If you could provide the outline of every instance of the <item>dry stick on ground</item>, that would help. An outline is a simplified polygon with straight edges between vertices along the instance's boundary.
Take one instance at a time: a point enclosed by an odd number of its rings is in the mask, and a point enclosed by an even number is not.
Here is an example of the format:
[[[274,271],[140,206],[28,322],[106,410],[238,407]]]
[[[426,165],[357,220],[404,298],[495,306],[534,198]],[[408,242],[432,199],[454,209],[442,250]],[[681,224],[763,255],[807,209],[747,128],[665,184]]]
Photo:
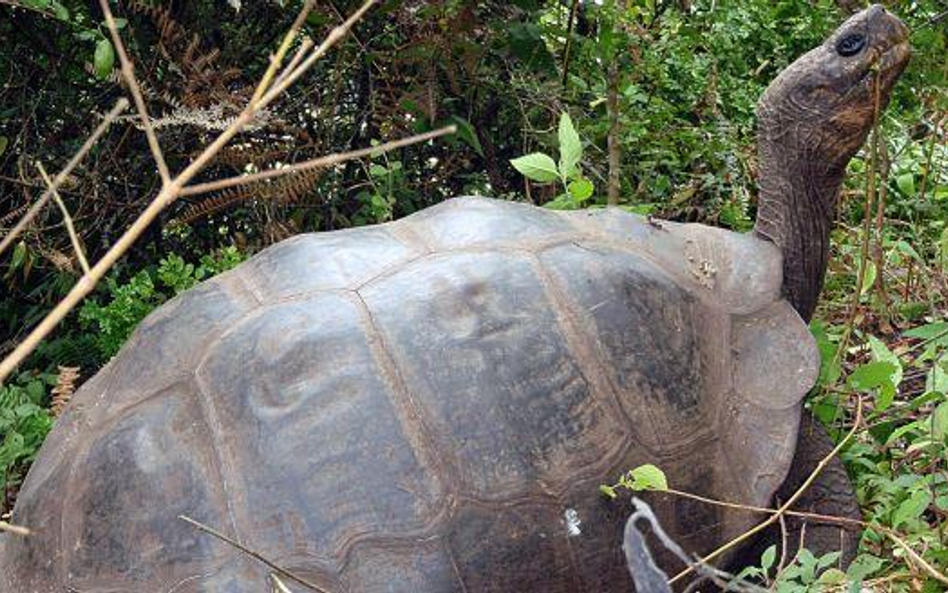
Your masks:
[[[177,198],[188,182],[210,162],[218,152],[252,120],[258,112],[272,102],[346,34],[377,0],[366,0],[363,5],[344,22],[330,31],[325,40],[293,71],[280,81],[276,81],[270,89],[256,102],[251,101],[226,130],[207,146],[189,165],[167,184],[163,185],[159,193],[142,213],[109,250],[76,284],[70,291],[14,350],[0,364],[0,384],[35,348],[75,306],[80,300],[90,293],[107,272],[157,217],[160,212]],[[103,0],[102,7],[113,35],[118,34],[107,3]],[[292,30],[286,35],[292,38],[295,34]]]
[[[52,182],[41,163],[37,161],[36,166],[61,212],[73,248],[80,266],[85,274],[89,274],[89,267],[88,262],[83,251],[71,217],[57,190],[52,186]]]
[[[52,196],[52,190],[57,190],[60,186],[82,160],[110,125],[129,105],[127,99],[121,98],[100,123],[89,137],[58,174],[54,177],[50,186],[7,235],[0,242],[0,254],[2,254],[5,250],[30,223],[46,204]],[[2,377],[0,377],[0,383],[2,383]]]
[[[862,421],[863,401],[860,396],[857,405],[856,415],[852,428],[830,453],[823,458],[811,474],[786,502],[773,512],[769,518],[718,548],[700,559],[700,563],[707,563],[744,542],[753,536],[774,524],[782,516],[786,514],[802,495],[806,492],[822,471],[852,438],[856,432]],[[669,580],[669,584],[673,584],[694,571],[694,566],[689,566]]]
[[[248,548],[234,539],[185,515],[178,515],[179,519],[191,525],[197,529],[219,539],[246,554],[263,563],[274,571],[307,587],[314,591],[321,593],[328,593],[325,589],[281,567],[257,552]]]

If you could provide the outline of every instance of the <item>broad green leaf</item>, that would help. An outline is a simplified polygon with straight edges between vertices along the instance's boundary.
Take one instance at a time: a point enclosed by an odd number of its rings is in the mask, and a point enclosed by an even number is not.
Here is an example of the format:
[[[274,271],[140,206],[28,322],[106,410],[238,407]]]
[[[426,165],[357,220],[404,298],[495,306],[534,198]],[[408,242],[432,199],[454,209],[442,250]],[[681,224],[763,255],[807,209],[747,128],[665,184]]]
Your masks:
[[[885,343],[873,336],[869,336],[868,340],[873,359],[877,361],[891,363],[895,368],[890,378],[892,384],[895,389],[900,385],[903,377],[903,371],[901,363],[896,355],[889,350]]]
[[[533,153],[514,159],[510,161],[514,168],[529,179],[543,183],[547,183],[557,181],[559,177],[556,164],[551,157],[543,153]]]
[[[932,436],[935,440],[944,441],[948,435],[948,400],[938,405],[933,412],[931,421],[932,431]]]
[[[51,6],[55,13],[56,17],[60,20],[64,21],[68,21],[70,17],[70,14],[67,8],[58,2],[52,2]]]
[[[543,33],[538,25],[531,23],[516,23],[508,26],[508,44],[512,53],[532,70],[540,72],[555,72],[556,64],[543,38]]]
[[[761,557],[761,567],[764,571],[768,571],[774,564],[776,557],[776,545],[771,545],[764,551]]]
[[[0,136],[0,155],[2,155],[5,151],[8,145],[9,141],[7,137],[5,136]]]
[[[915,186],[914,173],[908,172],[910,173],[903,173],[896,178],[896,184],[902,194],[906,197],[910,198],[915,196],[916,192]]]
[[[592,196],[594,187],[592,182],[584,178],[580,178],[570,182],[568,185],[568,190],[571,196],[578,202],[583,202]]]
[[[913,491],[910,497],[902,502],[894,512],[892,518],[892,527],[897,528],[904,523],[910,521],[917,519],[927,508],[931,502],[931,495],[928,490],[919,488]]]
[[[861,391],[867,392],[877,389],[878,393],[876,401],[876,411],[881,412],[890,406],[896,393],[895,387],[892,382],[892,378],[898,367],[890,362],[875,361],[860,366],[850,375],[849,382],[852,387]]]
[[[903,334],[907,337],[915,338],[925,340],[933,339],[939,337],[944,337],[948,340],[948,322],[934,322],[908,330]]]
[[[107,78],[113,69],[114,61],[114,50],[111,43],[108,39],[102,38],[97,42],[94,54],[94,69],[96,77],[101,80]]]
[[[654,465],[650,464],[646,464],[633,469],[629,473],[633,480],[631,487],[634,490],[653,490],[664,491],[668,489],[666,477],[663,471]]]
[[[816,582],[820,585],[824,586],[841,585],[847,583],[847,575],[842,571],[837,568],[829,568],[820,575]]]
[[[559,171],[562,176],[566,178],[573,179],[578,173],[577,167],[582,155],[582,146],[579,136],[574,127],[568,113],[563,112],[560,119],[558,133],[560,156],[559,167]]]
[[[847,571],[849,578],[855,581],[861,581],[877,572],[884,564],[883,560],[869,554],[859,554],[850,565]]]

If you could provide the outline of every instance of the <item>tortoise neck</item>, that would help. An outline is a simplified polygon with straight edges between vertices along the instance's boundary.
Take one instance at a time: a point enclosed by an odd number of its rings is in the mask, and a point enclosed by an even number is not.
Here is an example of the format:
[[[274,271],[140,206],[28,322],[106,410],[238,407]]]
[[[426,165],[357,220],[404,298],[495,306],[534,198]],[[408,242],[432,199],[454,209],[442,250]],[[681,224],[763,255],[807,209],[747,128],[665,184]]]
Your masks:
[[[773,136],[763,127],[759,141],[759,204],[754,233],[773,242],[782,251],[783,267],[783,294],[807,323],[813,315],[823,283],[829,257],[830,237],[838,195],[845,167],[834,166],[816,155],[792,149],[793,143],[787,143],[787,134]]]

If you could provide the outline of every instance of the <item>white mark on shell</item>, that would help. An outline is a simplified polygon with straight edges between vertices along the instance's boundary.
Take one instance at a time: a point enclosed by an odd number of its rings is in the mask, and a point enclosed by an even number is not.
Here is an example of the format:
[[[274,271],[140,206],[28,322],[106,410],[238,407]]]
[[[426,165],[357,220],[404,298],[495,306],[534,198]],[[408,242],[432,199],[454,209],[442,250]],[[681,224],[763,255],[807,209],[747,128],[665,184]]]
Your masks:
[[[568,535],[572,537],[577,536],[581,534],[581,528],[580,530],[581,521],[576,510],[571,508],[566,509],[564,514]]]

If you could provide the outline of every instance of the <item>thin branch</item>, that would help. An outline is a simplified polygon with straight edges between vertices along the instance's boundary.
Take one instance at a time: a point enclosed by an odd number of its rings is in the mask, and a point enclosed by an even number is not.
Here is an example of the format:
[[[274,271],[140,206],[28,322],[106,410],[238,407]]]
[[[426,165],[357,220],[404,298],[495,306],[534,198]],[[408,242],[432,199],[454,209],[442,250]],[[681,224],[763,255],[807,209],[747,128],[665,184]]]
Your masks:
[[[121,64],[121,73],[126,82],[133,97],[135,105],[141,119],[151,152],[156,164],[163,185],[168,185],[171,180],[169,171],[149,117],[140,86],[135,77],[133,65],[127,54],[111,11],[108,4],[108,0],[99,0],[110,34]]]
[[[301,584],[314,591],[321,593],[328,593],[327,590],[288,570],[278,565],[261,554],[248,548],[239,542],[232,538],[185,515],[177,515],[179,519],[191,525],[197,529],[214,537],[230,545],[244,553],[261,562],[276,572]]]
[[[59,187],[78,165],[120,113],[126,109],[129,104],[127,99],[121,97],[79,149],[67,163],[65,167],[54,177],[50,186],[8,234],[0,242],[0,254],[2,254],[5,250],[30,223],[48,202],[52,195],[51,189],[58,189]]]
[[[313,41],[308,37],[304,38],[293,57],[276,79],[275,84],[280,84],[290,72],[294,71],[306,54],[314,45]]]
[[[20,536],[28,537],[32,534],[31,530],[25,527],[14,525],[9,523],[5,521],[0,520],[0,532],[4,532],[9,533]]]
[[[293,41],[294,41],[307,17],[315,4],[315,0],[306,0],[306,1],[293,23],[290,29],[284,37],[276,53],[271,60],[267,70],[259,82],[251,99],[251,103],[256,103],[262,96],[269,87]]]
[[[341,153],[331,154],[277,169],[272,169],[253,174],[233,177],[185,187],[180,192],[180,196],[188,196],[220,190],[232,187],[261,181],[307,170],[329,167],[342,162],[372,156],[429,140],[456,132],[456,126],[451,125],[433,131],[389,142],[372,147]]]
[[[65,226],[77,258],[85,275],[89,273],[89,267],[88,262],[83,251],[71,217],[57,190],[53,188],[52,183],[46,171],[39,161],[35,164],[53,196],[54,200],[60,209],[63,217]]]
[[[265,107],[270,103],[305,72],[332,47],[347,34],[350,30],[378,0],[366,0],[360,8],[341,24],[330,31],[322,43],[293,71],[288,73],[284,79],[274,84],[270,90],[261,97],[257,105],[258,109]]]
[[[769,518],[718,548],[699,560],[703,563],[707,563],[737,546],[778,521],[780,517],[788,513],[790,509],[809,488],[823,470],[839,452],[853,437],[862,422],[863,402],[861,396],[857,401],[856,415],[852,428],[847,434],[818,464],[811,474],[786,502],[779,507]],[[669,580],[669,584],[673,584],[692,572],[694,568],[689,566]]]

